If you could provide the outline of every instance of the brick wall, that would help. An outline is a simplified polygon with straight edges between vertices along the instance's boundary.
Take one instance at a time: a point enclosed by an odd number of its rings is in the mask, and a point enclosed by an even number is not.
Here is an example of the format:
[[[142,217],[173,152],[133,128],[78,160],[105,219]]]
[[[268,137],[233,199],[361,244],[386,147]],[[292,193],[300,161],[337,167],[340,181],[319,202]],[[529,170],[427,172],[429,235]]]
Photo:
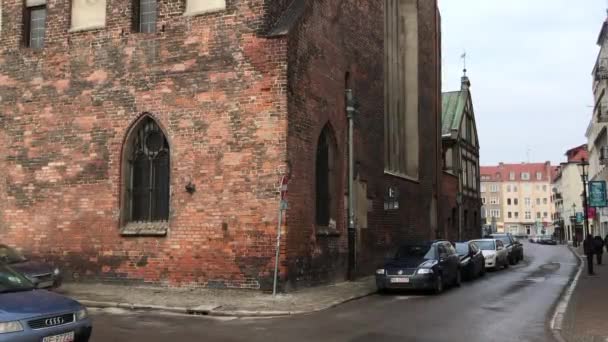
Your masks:
[[[385,187],[393,186],[398,189],[400,194],[400,210],[385,212],[383,223],[380,230],[374,231],[371,240],[377,241],[374,246],[374,253],[368,264],[370,269],[376,264],[380,263],[383,256],[391,255],[398,245],[406,241],[426,240],[435,238],[440,221],[436,227],[432,227],[432,216],[437,217],[433,210],[433,201],[438,202],[438,197],[441,192],[440,176],[441,168],[440,114],[441,110],[440,103],[441,99],[440,38],[438,29],[441,24],[436,1],[418,1],[419,9],[419,59],[420,63],[419,72],[420,97],[419,101],[420,155],[420,178],[416,181],[407,180],[389,175],[385,176]]]
[[[415,182],[384,175],[384,150],[383,15],[384,1],[344,0],[312,1],[307,7],[304,18],[288,37],[288,87],[289,101],[288,158],[293,167],[293,176],[289,196],[292,206],[287,216],[286,278],[290,287],[345,279],[347,269],[347,228],[345,197],[347,193],[347,121],[344,102],[345,74],[349,73],[349,81],[360,107],[355,123],[355,145],[356,177],[367,185],[367,195],[370,205],[367,228],[358,230],[357,266],[359,275],[369,275],[378,264],[400,244],[408,240],[423,240],[436,236],[431,228],[432,206],[433,196],[437,197],[439,190],[438,178],[440,154],[439,122],[440,84],[438,17],[436,4],[432,1],[420,1],[420,94],[420,132],[421,142],[420,180]],[[337,234],[328,235],[315,224],[314,188],[315,184],[315,152],[318,135],[328,122],[335,134],[339,159],[335,199],[339,201],[336,220]],[[388,186],[397,186],[401,191],[400,210],[384,212],[384,201]]]
[[[162,0],[156,34],[131,33],[131,10],[129,1],[108,0],[108,20],[106,29],[69,34],[69,1],[49,1],[47,41],[43,51],[32,51],[21,46],[21,0],[4,1],[0,61],[0,182],[0,230],[3,240],[60,263],[72,274],[88,278],[194,286],[266,288],[271,286],[277,218],[276,186],[288,165],[292,171],[282,253],[281,274],[287,288],[343,280],[347,269],[346,211],[345,207],[347,160],[344,94],[346,72],[360,106],[355,125],[355,154],[358,180],[366,183],[370,208],[367,228],[359,230],[358,274],[370,274],[389,252],[404,241],[434,238],[437,225],[440,163],[439,124],[440,82],[438,16],[436,1],[420,1],[420,179],[414,182],[383,174],[383,1],[351,0],[308,1],[304,12],[287,36],[266,39],[261,36],[281,15],[289,1],[227,0],[228,10],[194,17],[183,17],[184,0]],[[171,147],[170,227],[166,237],[121,237],[120,228],[121,153],[127,132],[144,114],[149,113],[165,131]],[[332,129],[336,147],[335,212],[336,229],[329,235],[315,227],[315,152],[319,133],[328,122]],[[401,193],[399,210],[384,212],[384,201],[388,186],[397,187]],[[189,181],[198,189],[192,196],[184,190]]]
[[[442,174],[441,213],[441,227],[440,225],[441,238],[447,239],[450,241],[458,241],[458,210],[457,203],[458,185],[459,181],[457,176],[445,172]]]
[[[226,11],[184,18],[184,0],[161,0],[156,34],[143,34],[131,32],[131,1],[108,0],[108,21],[105,29],[69,34],[69,1],[48,1],[46,47],[39,52],[21,47],[22,0],[4,0],[0,49],[0,181],[0,229],[2,240],[57,262],[81,277],[217,287],[268,287],[271,280],[277,207],[275,190],[286,156],[285,41],[260,38],[260,30],[268,25],[263,21],[265,5],[262,0],[228,0]],[[121,237],[119,231],[121,150],[126,133],[144,112],[149,112],[165,131],[171,145],[171,173],[170,228],[166,237]],[[190,180],[198,190],[192,196],[183,189]]]
[[[371,226],[379,226],[382,203],[382,193],[383,103],[383,7],[381,1],[373,2],[357,0],[325,1],[309,2],[303,19],[288,37],[289,66],[288,71],[289,115],[288,156],[294,171],[289,197],[294,204],[288,213],[287,265],[289,270],[286,278],[291,286],[345,279],[347,267],[346,195],[347,191],[347,121],[344,96],[348,72],[349,83],[360,106],[355,129],[355,154],[360,180],[368,183],[368,193],[374,200],[374,211],[369,219]],[[335,138],[336,149],[335,186],[332,190],[333,200],[337,202],[336,209],[332,217],[336,222],[336,228],[329,234],[315,225],[315,156],[318,138],[324,125],[329,125]],[[363,256],[369,246],[364,245]]]

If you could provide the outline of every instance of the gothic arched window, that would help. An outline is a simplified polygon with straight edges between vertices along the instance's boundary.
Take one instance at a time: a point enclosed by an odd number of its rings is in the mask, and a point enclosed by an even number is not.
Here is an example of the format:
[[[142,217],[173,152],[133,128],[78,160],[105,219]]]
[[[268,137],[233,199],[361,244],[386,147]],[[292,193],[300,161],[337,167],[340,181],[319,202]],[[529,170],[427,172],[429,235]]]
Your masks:
[[[131,133],[125,149],[126,157],[126,164],[124,169],[126,178],[125,207],[124,218],[126,222],[147,222],[168,221],[169,215],[170,160],[170,154],[169,145],[164,133],[155,121],[146,115],[136,126]]]
[[[335,146],[329,125],[325,125],[319,137],[316,152],[315,177],[316,184],[315,188],[316,192],[316,224],[319,226],[329,226],[331,218],[335,219],[335,205],[333,196],[335,192],[334,168]]]

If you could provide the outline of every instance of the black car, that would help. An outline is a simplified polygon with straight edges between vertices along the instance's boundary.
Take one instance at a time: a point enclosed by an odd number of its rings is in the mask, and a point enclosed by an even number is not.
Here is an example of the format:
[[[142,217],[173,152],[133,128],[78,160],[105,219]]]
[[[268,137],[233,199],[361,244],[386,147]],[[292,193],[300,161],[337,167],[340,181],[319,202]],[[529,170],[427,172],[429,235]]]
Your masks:
[[[485,275],[486,270],[485,267],[485,259],[480,249],[472,242],[463,242],[459,243],[456,243],[455,246],[456,251],[460,258],[460,266],[462,275],[464,279],[473,279],[477,277]]]
[[[29,260],[18,251],[17,250],[6,245],[0,244],[0,264],[10,265],[11,269],[20,273],[33,283],[38,288],[56,288],[60,286],[62,282],[62,277],[59,269],[48,264]]]
[[[509,233],[505,233],[503,234],[491,234],[490,237],[494,239],[501,240],[506,248],[507,248],[508,252],[509,264],[514,265],[520,261],[524,259],[524,254],[523,245],[517,240]]]
[[[544,236],[539,239],[539,244],[548,245],[557,245],[557,241],[551,236]]]
[[[376,284],[379,292],[383,292],[390,289],[407,289],[432,290],[436,293],[441,293],[446,285],[451,285],[460,286],[461,281],[460,264],[460,259],[454,248],[448,241],[441,240],[424,243],[403,245],[399,248],[394,258],[386,262],[383,267],[376,270]]]

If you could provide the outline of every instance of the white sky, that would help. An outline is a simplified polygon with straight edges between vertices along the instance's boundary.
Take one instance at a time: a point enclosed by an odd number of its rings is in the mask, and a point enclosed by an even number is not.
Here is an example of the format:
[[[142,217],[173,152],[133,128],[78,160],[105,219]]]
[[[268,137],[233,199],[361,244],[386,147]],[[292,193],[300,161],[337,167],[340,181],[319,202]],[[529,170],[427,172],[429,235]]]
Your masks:
[[[608,5],[606,0],[439,0],[442,18],[443,91],[459,89],[462,72],[461,54],[466,50],[468,74],[471,80],[474,105],[480,141],[482,165],[496,164],[500,161],[517,163],[527,161],[527,151],[530,150],[530,161],[559,163],[563,160],[566,149],[586,143],[585,132],[591,117],[593,100],[591,72],[599,50],[596,42]]]

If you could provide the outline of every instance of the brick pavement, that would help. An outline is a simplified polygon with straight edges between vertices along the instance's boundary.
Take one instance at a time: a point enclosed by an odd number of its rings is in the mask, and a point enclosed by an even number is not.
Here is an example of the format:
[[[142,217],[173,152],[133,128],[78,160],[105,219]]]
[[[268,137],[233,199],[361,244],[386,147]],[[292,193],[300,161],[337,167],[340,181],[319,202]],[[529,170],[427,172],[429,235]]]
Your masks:
[[[603,265],[597,265],[594,261],[594,266],[595,276],[587,276],[586,261],[583,256],[585,266],[568,306],[563,322],[562,333],[563,338],[569,342],[604,342],[608,341],[608,259],[605,253]],[[583,255],[581,247],[574,250],[579,256]]]

